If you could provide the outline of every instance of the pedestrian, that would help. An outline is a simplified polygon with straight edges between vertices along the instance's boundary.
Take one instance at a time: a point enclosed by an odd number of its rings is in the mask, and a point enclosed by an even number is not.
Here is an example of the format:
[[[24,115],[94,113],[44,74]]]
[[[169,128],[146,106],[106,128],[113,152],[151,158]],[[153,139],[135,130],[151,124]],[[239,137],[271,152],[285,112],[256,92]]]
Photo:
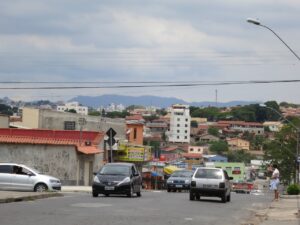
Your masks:
[[[274,190],[274,200],[277,201],[279,200],[279,193],[278,189],[280,181],[279,179],[280,173],[278,169],[278,166],[275,164],[272,165],[273,170],[270,182],[270,190]]]

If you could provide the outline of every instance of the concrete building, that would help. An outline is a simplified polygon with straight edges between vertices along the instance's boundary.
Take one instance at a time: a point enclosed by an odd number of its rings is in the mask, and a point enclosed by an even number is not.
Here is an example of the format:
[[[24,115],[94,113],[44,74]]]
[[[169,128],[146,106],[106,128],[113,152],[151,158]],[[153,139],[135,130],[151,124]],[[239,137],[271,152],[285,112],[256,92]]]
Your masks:
[[[188,143],[190,142],[190,127],[191,119],[190,115],[189,108],[187,105],[183,105],[177,104],[172,106],[171,110],[170,121],[170,127],[168,132],[167,133],[168,138],[169,142]]]
[[[126,125],[127,141],[128,139],[129,143],[139,145],[143,145],[143,135],[144,129],[143,131],[144,123],[145,121],[141,115],[136,115],[134,116],[127,116],[126,119]]]
[[[195,153],[202,154],[206,154],[208,150],[208,147],[206,146],[188,146],[188,153]]]
[[[100,147],[103,143],[104,132],[89,132],[85,131],[81,132],[77,131],[64,131],[60,130],[56,131],[51,130],[27,129],[0,129],[0,162],[10,162],[24,164],[37,169],[42,172],[56,177],[61,179],[63,185],[91,185],[93,177],[93,171],[97,171],[103,163],[103,152]]]
[[[65,105],[61,105],[57,106],[57,111],[62,112],[66,111],[67,110],[71,110],[71,109],[76,111],[79,114],[84,115],[88,115],[88,107],[82,106],[77,102],[71,102],[67,103]]]
[[[0,113],[0,128],[9,128],[9,116],[5,115],[1,115]]]
[[[250,149],[250,143],[249,141],[238,138],[229,138],[226,140],[231,151],[232,150],[244,150],[249,151]]]
[[[263,123],[264,128],[265,127],[268,127],[271,132],[279,132],[283,126],[283,124],[279,121],[267,121]]]
[[[218,121],[218,125],[216,125],[220,127],[224,127],[227,129],[232,130],[230,131],[245,132],[253,133],[256,135],[263,135],[264,133],[264,129],[263,124],[255,122],[234,121],[233,121]]]
[[[117,133],[116,138],[121,139],[126,139],[125,130],[125,119],[115,119],[105,118],[97,116],[86,116],[75,113],[62,112],[46,109],[27,108],[23,108],[22,113],[22,122],[14,122],[10,123],[11,127],[30,129],[38,129],[61,130],[71,130],[94,131],[102,131],[106,132],[109,128],[113,128]]]

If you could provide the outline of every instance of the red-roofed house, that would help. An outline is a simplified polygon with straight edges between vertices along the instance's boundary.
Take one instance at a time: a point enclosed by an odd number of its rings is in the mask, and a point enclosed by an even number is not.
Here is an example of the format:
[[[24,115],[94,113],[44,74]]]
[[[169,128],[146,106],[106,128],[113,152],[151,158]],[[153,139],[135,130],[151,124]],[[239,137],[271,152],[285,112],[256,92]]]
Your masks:
[[[83,131],[52,130],[30,129],[0,129],[0,162],[12,162],[24,164],[33,167],[42,172],[52,175],[61,179],[63,185],[90,185],[93,177],[93,171],[98,170],[103,162],[103,152],[100,148],[105,134],[101,132]]]
[[[255,122],[236,121],[218,121],[218,125],[216,126],[226,128],[233,131],[244,132],[255,133],[253,134],[259,135],[263,135],[264,133],[264,129],[263,124]]]

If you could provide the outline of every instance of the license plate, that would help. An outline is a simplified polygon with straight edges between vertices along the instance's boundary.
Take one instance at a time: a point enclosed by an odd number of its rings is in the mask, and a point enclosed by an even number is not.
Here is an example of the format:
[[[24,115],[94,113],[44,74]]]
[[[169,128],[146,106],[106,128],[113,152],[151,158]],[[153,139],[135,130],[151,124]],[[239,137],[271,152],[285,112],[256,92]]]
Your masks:
[[[114,190],[116,188],[114,187],[107,186],[106,185],[105,190]]]
[[[211,188],[212,186],[213,185],[207,184],[203,184],[203,188]]]
[[[180,188],[184,187],[181,185],[175,185],[175,187]]]

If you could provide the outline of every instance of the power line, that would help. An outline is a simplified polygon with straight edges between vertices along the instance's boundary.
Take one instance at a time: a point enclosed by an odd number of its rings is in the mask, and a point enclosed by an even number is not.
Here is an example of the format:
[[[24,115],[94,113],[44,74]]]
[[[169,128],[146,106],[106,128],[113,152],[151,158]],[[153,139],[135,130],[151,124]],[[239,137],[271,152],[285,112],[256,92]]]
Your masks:
[[[72,89],[108,89],[137,88],[143,88],[164,87],[183,87],[204,86],[216,86],[231,85],[252,84],[260,84],[281,83],[296,83],[300,82],[300,80],[265,80],[243,81],[232,81],[212,82],[184,83],[173,83],[171,82],[162,84],[140,85],[121,85],[99,86],[55,86],[33,87],[0,87],[0,90],[27,90],[48,89],[46,90],[53,89],[59,90]]]

